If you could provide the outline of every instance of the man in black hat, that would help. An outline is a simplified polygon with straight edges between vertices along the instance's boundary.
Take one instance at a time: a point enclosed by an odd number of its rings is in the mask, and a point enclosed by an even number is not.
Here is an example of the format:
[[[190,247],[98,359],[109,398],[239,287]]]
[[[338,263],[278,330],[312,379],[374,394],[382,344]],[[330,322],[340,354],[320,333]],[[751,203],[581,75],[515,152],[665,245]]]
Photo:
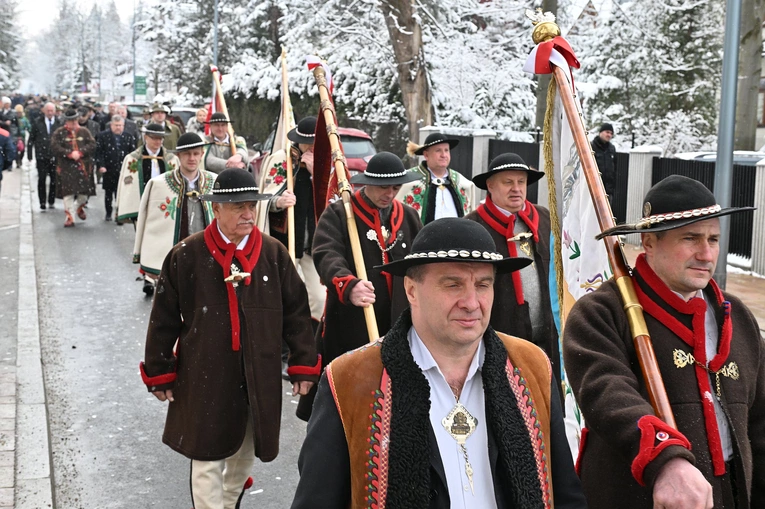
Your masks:
[[[363,307],[373,306],[379,333],[384,335],[407,304],[402,280],[376,267],[380,264],[402,259],[409,253],[413,239],[422,226],[416,211],[394,198],[402,185],[419,177],[406,170],[400,158],[388,152],[379,152],[371,158],[365,171],[350,178],[351,184],[364,186],[352,195],[352,206],[368,280],[357,278],[343,203],[340,199],[325,209],[318,222],[313,244],[313,256],[317,272],[327,287],[325,312],[319,333],[322,358],[325,365],[338,356],[368,342]],[[307,400],[300,403],[298,416],[307,420],[310,410]]]
[[[465,217],[480,224],[491,234],[496,246],[496,250],[505,256],[530,258],[535,262],[520,271],[498,276],[495,283],[491,325],[496,330],[531,341],[542,348],[551,360],[556,378],[560,380],[560,359],[557,331],[552,313],[549,290],[550,234],[550,215],[547,208],[530,203],[526,198],[527,187],[544,176],[543,172],[529,167],[518,154],[507,153],[495,157],[491,162],[488,171],[476,176],[472,181],[477,187],[489,191],[485,202]]]
[[[115,203],[117,224],[120,224],[125,221],[133,221],[137,219],[141,199],[146,185],[150,179],[166,172],[177,169],[180,164],[176,156],[163,147],[163,142],[166,132],[160,124],[147,124],[142,130],[144,142],[133,152],[127,155],[123,160],[118,183],[117,198]]]
[[[112,201],[117,193],[119,178],[122,164],[126,156],[136,149],[136,140],[130,134],[124,133],[124,119],[116,114],[111,120],[107,129],[98,134],[96,139],[97,145],[95,157],[96,161],[97,172],[103,180],[103,185],[105,200],[106,221],[112,221]]]
[[[419,155],[424,158],[420,165],[409,170],[418,178],[402,187],[397,198],[420,213],[423,224],[445,217],[462,217],[470,212],[477,206],[476,191],[472,182],[455,170],[449,168],[451,157],[451,149],[458,145],[458,140],[450,139],[439,133],[431,133],[421,146],[409,141],[406,152],[411,156]]]
[[[78,121],[79,115],[77,110],[70,108],[64,114],[65,124],[53,133],[51,140],[51,152],[56,158],[57,183],[56,187],[57,197],[63,198],[65,213],[65,227],[75,227],[74,215],[84,221],[86,217],[84,206],[87,202],[89,196],[95,196],[95,182],[93,172],[93,156],[97,144],[88,129],[80,126]]]
[[[320,367],[311,330],[306,291],[286,250],[279,242],[260,232],[255,225],[255,203],[269,197],[259,193],[254,177],[248,171],[228,168],[220,173],[211,191],[202,198],[212,204],[215,220],[205,229],[173,247],[163,264],[152,309],[141,373],[147,388],[161,401],[170,401],[162,442],[191,460],[190,477],[191,495],[195,509],[235,509],[239,504],[256,456],[266,463],[275,459],[278,452],[283,390],[279,354],[283,340],[290,350],[288,371],[294,394],[306,394],[318,379]]]
[[[167,121],[167,116],[170,112],[169,107],[159,103],[154,103],[150,108],[151,119],[150,122],[161,126],[165,133],[163,141],[163,146],[169,150],[174,150],[178,140],[181,135],[179,128],[174,124]]]
[[[142,193],[136,228],[136,234],[133,252],[133,263],[140,263],[140,271],[144,276],[144,291],[148,296],[153,294],[155,278],[159,275],[163,260],[174,244],[203,229],[213,220],[213,212],[211,204],[200,200],[200,195],[208,193],[212,190],[216,174],[200,169],[206,143],[197,133],[186,133],[179,138],[175,153],[180,163],[178,168],[151,178]]]
[[[287,133],[287,138],[291,142],[288,150],[292,161],[294,185],[294,192],[287,190],[286,160],[288,151],[282,150],[273,153],[265,160],[261,170],[261,186],[265,193],[273,195],[269,202],[265,202],[258,208],[258,226],[288,247],[287,212],[288,207],[294,207],[295,237],[295,263],[307,289],[312,317],[317,328],[324,311],[326,289],[322,283],[316,270],[312,253],[312,245],[316,224],[313,183],[313,149],[317,117],[310,116],[302,119],[297,126]]]
[[[99,124],[92,119],[93,108],[88,104],[86,103],[81,105],[78,109],[79,116],[78,120],[79,126],[88,129],[95,140],[101,130]]]
[[[614,145],[610,142],[614,135],[614,131],[613,126],[609,123],[603,123],[600,127],[598,135],[593,138],[591,145],[597,165],[601,174],[601,178],[607,195],[612,199],[614,195],[616,187],[616,151]]]
[[[427,224],[415,239],[409,255],[378,268],[395,277],[402,277],[409,307],[383,339],[336,359],[328,366],[319,385],[314,408],[298,463],[301,476],[292,508],[367,507],[370,500],[380,507],[410,508],[509,509],[554,507],[570,509],[587,507],[567,443],[557,386],[546,355],[532,343],[497,332],[489,325],[495,276],[524,268],[531,261],[523,258],[506,258],[494,249],[494,241],[483,227],[465,219],[447,218]]]
[[[39,118],[32,122],[32,127],[29,138],[27,156],[30,162],[35,155],[38,175],[38,197],[41,211],[54,207],[55,199],[56,164],[55,157],[51,152],[51,139],[54,132],[62,125],[56,116],[56,109],[54,103],[48,102],[42,108],[43,115]],[[49,177],[50,184],[46,185]]]
[[[223,112],[219,112],[213,113],[209,121],[210,129],[210,136],[206,137],[209,144],[204,159],[204,166],[206,170],[217,174],[227,168],[232,168],[247,169],[249,164],[249,157],[245,139],[235,135],[236,154],[232,154],[229,129],[230,121]]]
[[[656,417],[649,400],[616,281],[611,279],[576,302],[567,320],[562,344],[567,374],[589,430],[583,435],[579,460],[581,480],[591,508],[746,508],[765,507],[765,347],[755,317],[738,298],[720,289],[712,278],[718,258],[720,234],[719,217],[753,208],[721,208],[705,185],[679,174],[660,181],[646,194],[642,220],[634,224],[617,226],[600,236],[641,233],[644,254],[639,255],[632,273],[637,298],[644,311],[645,320],[677,426],[673,428]]]

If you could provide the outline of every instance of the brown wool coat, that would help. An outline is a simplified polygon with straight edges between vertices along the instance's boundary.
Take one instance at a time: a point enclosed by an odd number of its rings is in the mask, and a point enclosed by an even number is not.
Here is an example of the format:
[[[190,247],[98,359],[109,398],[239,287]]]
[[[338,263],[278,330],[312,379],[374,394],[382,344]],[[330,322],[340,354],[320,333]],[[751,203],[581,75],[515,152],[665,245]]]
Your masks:
[[[56,159],[57,177],[56,194],[59,199],[69,195],[85,194],[93,197],[96,193],[93,172],[93,158],[96,147],[96,142],[88,129],[83,127],[77,128],[74,140],[65,126],[61,127],[54,132],[51,137],[51,151]],[[80,160],[76,161],[68,157],[75,147],[83,154]]]
[[[352,256],[346,218],[342,202],[338,201],[326,208],[318,222],[313,242],[313,258],[318,273],[327,288],[327,296],[323,329],[321,352],[324,366],[343,353],[363,345],[369,341],[363,310],[351,304],[349,298],[352,289],[358,281]],[[386,278],[376,266],[383,264],[382,253],[377,244],[366,237],[370,227],[357,213],[355,217],[368,278],[375,288],[376,300],[374,306],[379,334],[385,334],[408,304],[401,277],[393,277],[390,294]],[[400,260],[410,252],[413,239],[422,227],[419,216],[411,207],[402,205],[403,215],[399,239],[396,244],[388,253],[389,261]],[[358,193],[352,198],[357,201],[359,197]],[[341,292],[346,300],[340,299]]]
[[[652,488],[660,468],[672,458],[681,457],[694,462],[714,488],[715,507],[722,507],[721,478],[714,475],[696,371],[692,366],[676,367],[674,357],[676,349],[688,353],[694,350],[663,322],[646,312],[645,318],[679,430],[691,443],[691,451],[677,445],[665,448],[644,470],[645,487],[641,487],[631,473],[632,463],[640,451],[641,434],[636,424],[641,417],[653,414],[638,363],[629,328],[614,279],[602,284],[598,290],[583,297],[573,307],[566,324],[563,345],[566,370],[589,431],[580,459],[582,484],[591,509],[652,509]],[[722,402],[730,421],[734,452],[733,462],[739,493],[739,508],[765,508],[765,348],[753,315],[739,299],[724,292],[722,297],[731,303],[732,340],[725,365],[735,361],[740,372],[738,379],[721,376]],[[634,280],[648,297],[687,327],[692,328],[691,315],[682,315],[667,302],[668,288],[663,285],[650,284],[639,274]],[[707,301],[716,302],[711,285],[704,290]],[[716,305],[718,326],[722,323],[722,308]],[[714,393],[714,375],[711,386]]]
[[[539,214],[538,233],[539,242],[529,241],[534,245],[533,258],[539,279],[544,321],[543,326],[538,333],[539,340],[535,343],[546,352],[552,363],[556,378],[560,380],[560,367],[557,331],[552,313],[548,282],[550,258],[550,217],[549,210],[541,206],[534,206]],[[490,321],[490,325],[497,331],[529,340],[532,340],[532,328],[528,302],[518,306],[511,274],[498,274],[494,286],[494,302]],[[465,217],[482,225],[491,234],[498,252],[506,257],[510,257],[505,236],[494,229],[474,210]],[[518,256],[525,256],[520,250]]]
[[[198,232],[176,245],[165,259],[154,300],[146,342],[145,369],[148,376],[155,377],[177,371],[177,380],[170,384],[149,386],[149,390],[173,388],[174,400],[169,406],[163,441],[176,451],[192,459],[211,461],[225,458],[236,452],[242,443],[248,418],[253,419],[255,454],[263,461],[272,461],[278,453],[283,387],[281,377],[281,347],[283,339],[290,348],[289,366],[315,367],[317,363],[306,290],[285,248],[269,236],[263,234],[261,253],[253,270],[251,284],[243,287],[239,296],[241,328],[241,349],[233,352],[229,307],[222,267],[216,262],[205,244],[204,232]],[[291,382],[305,380],[318,381],[318,375],[291,375]],[[178,338],[177,359],[172,353]]]

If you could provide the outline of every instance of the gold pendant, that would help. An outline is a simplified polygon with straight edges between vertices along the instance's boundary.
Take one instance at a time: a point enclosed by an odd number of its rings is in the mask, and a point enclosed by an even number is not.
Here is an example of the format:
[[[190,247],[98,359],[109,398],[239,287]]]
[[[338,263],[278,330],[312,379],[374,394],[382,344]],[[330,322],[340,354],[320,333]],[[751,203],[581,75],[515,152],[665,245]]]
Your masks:
[[[523,240],[520,244],[520,248],[523,253],[528,257],[532,256],[531,255],[531,249],[530,244],[527,240]]]
[[[478,422],[459,401],[446,417],[442,420],[442,424],[445,429],[457,442],[463,454],[465,461],[465,472],[471,487],[471,491],[474,495],[473,469],[469,461],[467,449],[465,444],[467,439],[471,436],[476,429]]]

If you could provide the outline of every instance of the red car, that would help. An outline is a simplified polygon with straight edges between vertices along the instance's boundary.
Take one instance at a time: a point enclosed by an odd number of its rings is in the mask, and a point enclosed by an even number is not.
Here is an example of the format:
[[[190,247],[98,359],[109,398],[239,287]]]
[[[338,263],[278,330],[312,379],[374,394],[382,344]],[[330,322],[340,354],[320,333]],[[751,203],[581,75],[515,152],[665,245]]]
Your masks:
[[[338,134],[339,134],[351,176],[366,169],[368,162],[375,153],[376,155],[376,149],[370,136],[364,132],[360,130],[352,128],[338,128]],[[262,148],[252,147],[259,153],[250,161],[250,168],[252,173],[258,180],[261,165],[263,160],[269,155],[274,141],[275,132],[271,132]]]

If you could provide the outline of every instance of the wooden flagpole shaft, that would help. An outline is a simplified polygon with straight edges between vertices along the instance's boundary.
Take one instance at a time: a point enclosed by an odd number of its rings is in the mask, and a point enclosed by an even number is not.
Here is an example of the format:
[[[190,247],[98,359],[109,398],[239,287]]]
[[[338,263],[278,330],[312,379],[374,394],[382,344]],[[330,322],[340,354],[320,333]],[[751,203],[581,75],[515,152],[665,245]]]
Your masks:
[[[645,321],[642,307],[639,303],[619,240],[614,237],[606,237],[604,240],[616,283],[619,289],[630,326],[638,359],[646,385],[650,402],[657,416],[673,428],[677,427]],[[581,112],[577,106],[568,77],[563,69],[553,65],[553,73],[580,158],[581,165],[589,188],[601,231],[615,226],[615,222],[586,133]]]
[[[342,152],[340,138],[337,132],[336,117],[334,107],[330,99],[326,81],[325,71],[322,66],[318,66],[312,71],[318,86],[321,104],[321,112],[325,120],[331,149],[334,168],[338,183],[338,187],[344,206],[356,275],[360,280],[368,280],[356,222],[351,203],[351,187],[346,177],[347,173],[346,162]],[[380,338],[373,305],[368,305],[363,308],[370,343]]]
[[[282,115],[285,122],[290,114],[290,108],[287,67],[286,56],[286,52],[283,47],[281,56],[282,78]],[[291,147],[291,143],[287,137],[288,130],[292,127],[284,124],[284,144],[286,157],[287,190],[294,193],[292,152]],[[287,209],[287,216],[288,250],[291,258],[294,264],[296,259],[295,250],[295,224],[294,207],[290,205]]]
[[[214,78],[216,95],[222,111],[228,120],[227,128],[229,136],[229,142],[232,156],[236,155],[237,149],[234,136],[234,132],[222,90],[220,77],[220,73],[217,67],[211,65],[211,70]]]

